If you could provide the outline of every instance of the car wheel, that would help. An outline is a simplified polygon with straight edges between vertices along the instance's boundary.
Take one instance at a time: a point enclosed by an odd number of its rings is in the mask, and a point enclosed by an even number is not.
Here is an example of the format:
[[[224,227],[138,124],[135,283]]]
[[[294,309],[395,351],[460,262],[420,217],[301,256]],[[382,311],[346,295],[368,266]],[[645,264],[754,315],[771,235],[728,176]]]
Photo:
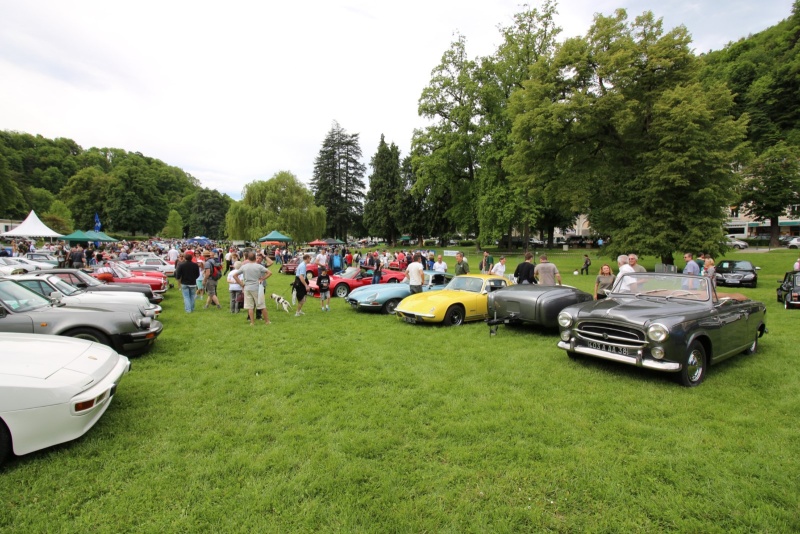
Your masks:
[[[581,359],[581,355],[579,353],[572,351],[567,351],[567,354],[570,359],[575,360]]]
[[[705,378],[707,362],[707,358],[704,347],[699,342],[695,341],[689,346],[686,362],[679,373],[681,384],[686,387],[694,387],[700,384]]]
[[[399,303],[399,299],[391,299],[385,303],[382,309],[383,313],[390,314],[394,314],[396,308]]]
[[[753,341],[749,347],[743,351],[745,355],[751,355],[756,353],[758,349],[759,334],[758,330],[755,334]]]
[[[0,465],[2,465],[11,452],[11,436],[6,425],[2,419],[0,419]]]
[[[388,279],[388,283],[398,283],[398,279],[394,278],[393,278],[389,280]]]
[[[111,343],[108,337],[103,333],[91,328],[78,328],[65,333],[64,335],[80,339],[91,341],[111,347]]]
[[[337,297],[344,298],[349,294],[349,287],[345,284],[343,283],[336,286],[334,292]]]
[[[784,296],[784,307],[786,310],[790,309],[791,305],[791,298],[789,294],[788,294]]]
[[[449,308],[446,313],[444,319],[444,324],[447,326],[457,326],[463,324],[464,320],[464,309],[457,305],[454,305]]]

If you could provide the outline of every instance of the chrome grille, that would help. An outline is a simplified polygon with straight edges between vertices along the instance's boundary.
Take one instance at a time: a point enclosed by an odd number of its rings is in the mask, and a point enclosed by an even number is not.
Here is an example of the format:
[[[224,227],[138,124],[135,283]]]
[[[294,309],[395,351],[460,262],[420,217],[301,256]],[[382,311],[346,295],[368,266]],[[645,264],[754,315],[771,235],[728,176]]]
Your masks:
[[[599,342],[612,343],[619,343],[637,345],[643,345],[645,342],[645,333],[639,329],[630,327],[605,323],[584,322],[577,325],[576,329],[579,334],[586,339]]]

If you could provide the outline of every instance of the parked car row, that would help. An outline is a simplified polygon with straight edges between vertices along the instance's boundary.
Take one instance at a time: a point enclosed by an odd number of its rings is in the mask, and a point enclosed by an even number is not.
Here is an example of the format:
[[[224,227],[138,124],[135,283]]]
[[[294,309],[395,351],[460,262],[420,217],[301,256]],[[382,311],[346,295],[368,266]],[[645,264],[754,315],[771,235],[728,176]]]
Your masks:
[[[149,351],[163,330],[163,324],[157,319],[162,311],[160,304],[169,286],[163,272],[138,272],[135,265],[113,264],[105,274],[89,273],[79,269],[49,268],[23,269],[23,262],[0,272],[0,412],[0,464],[11,454],[21,455],[78,438],[89,430],[107,410],[122,378],[131,368],[129,357]]]

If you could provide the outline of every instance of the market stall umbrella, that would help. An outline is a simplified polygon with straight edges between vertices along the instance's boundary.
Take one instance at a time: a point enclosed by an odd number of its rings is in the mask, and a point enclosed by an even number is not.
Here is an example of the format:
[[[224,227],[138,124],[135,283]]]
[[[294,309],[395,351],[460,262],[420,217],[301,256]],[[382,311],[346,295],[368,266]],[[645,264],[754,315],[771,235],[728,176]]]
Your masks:
[[[95,241],[96,239],[81,230],[77,230],[72,233],[61,238],[65,241],[74,242],[86,242]]]
[[[328,244],[327,242],[319,239],[316,240],[308,243],[308,245],[313,246],[327,246]]]
[[[328,245],[337,245],[346,244],[342,241],[334,238],[328,238],[330,239],[326,239],[325,242]]]
[[[45,225],[38,217],[32,209],[27,218],[18,226],[0,235],[4,237],[60,237],[63,235],[54,231]]]
[[[259,239],[259,242],[269,241],[288,242],[292,241],[292,238],[288,236],[282,234],[276,230],[271,232],[265,236]]]

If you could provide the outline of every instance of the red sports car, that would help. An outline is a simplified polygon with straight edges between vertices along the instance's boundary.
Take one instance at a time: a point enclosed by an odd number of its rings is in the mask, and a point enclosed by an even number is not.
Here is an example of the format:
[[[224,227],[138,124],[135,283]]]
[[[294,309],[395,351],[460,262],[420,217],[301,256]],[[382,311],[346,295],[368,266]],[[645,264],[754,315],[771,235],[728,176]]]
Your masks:
[[[373,275],[371,270],[364,270],[357,267],[350,267],[338,275],[330,275],[330,288],[333,296],[344,298],[353,290],[359,287],[371,284]],[[404,272],[384,270],[381,277],[380,283],[398,283],[406,277]],[[314,297],[319,297],[319,290],[314,277],[309,284],[310,291]]]
[[[104,268],[110,269],[110,272],[92,273],[93,277],[109,282],[119,283],[145,284],[149,285],[154,293],[165,293],[168,287],[167,277],[161,273],[155,272],[145,274],[132,272],[120,264],[107,264]],[[109,273],[111,275],[110,280],[108,277]]]

